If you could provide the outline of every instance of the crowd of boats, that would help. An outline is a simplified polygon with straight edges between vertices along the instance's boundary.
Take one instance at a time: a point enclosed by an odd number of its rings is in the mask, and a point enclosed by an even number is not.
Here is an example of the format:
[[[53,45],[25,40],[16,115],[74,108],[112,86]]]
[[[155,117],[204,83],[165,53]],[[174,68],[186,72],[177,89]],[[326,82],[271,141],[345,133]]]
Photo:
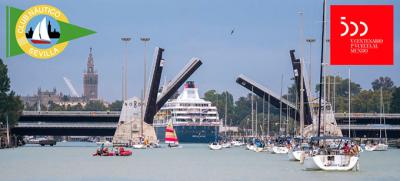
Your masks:
[[[369,142],[364,144],[346,137],[340,137],[326,136],[324,137],[312,137],[308,138],[296,137],[279,137],[253,138],[238,140],[213,142],[208,145],[210,150],[220,150],[235,147],[243,147],[247,150],[256,152],[276,154],[286,154],[289,161],[297,161],[303,164],[305,170],[343,171],[359,170],[359,162],[360,154],[365,151],[384,151],[388,150],[388,145],[382,142],[374,143]]]

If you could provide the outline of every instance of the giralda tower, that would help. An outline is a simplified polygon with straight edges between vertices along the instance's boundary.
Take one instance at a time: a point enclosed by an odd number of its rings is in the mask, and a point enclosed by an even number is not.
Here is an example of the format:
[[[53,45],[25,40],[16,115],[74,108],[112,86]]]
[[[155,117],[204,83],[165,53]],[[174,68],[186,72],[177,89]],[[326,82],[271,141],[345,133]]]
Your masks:
[[[89,56],[87,62],[87,68],[85,72],[84,73],[83,80],[84,94],[84,98],[88,100],[94,100],[98,99],[98,75],[96,71],[94,69],[94,64],[92,52],[92,48],[90,48],[90,51]]]

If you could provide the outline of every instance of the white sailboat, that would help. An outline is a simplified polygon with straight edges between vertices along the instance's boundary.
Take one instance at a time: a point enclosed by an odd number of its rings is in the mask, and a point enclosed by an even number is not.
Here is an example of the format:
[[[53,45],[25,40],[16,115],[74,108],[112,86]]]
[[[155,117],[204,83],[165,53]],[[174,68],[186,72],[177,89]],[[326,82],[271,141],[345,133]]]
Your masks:
[[[305,170],[313,170],[336,171],[349,171],[354,169],[358,170],[359,166],[359,158],[358,154],[360,150],[357,145],[351,149],[348,143],[352,141],[348,138],[340,137],[320,137],[321,129],[320,125],[321,121],[321,111],[323,106],[324,118],[326,117],[327,103],[326,98],[322,103],[322,86],[327,84],[323,84],[322,80],[324,73],[323,69],[324,65],[324,58],[325,30],[325,23],[322,24],[321,59],[320,86],[319,99],[319,106],[318,104],[319,114],[317,132],[316,142],[310,141],[313,143],[314,147],[312,154],[304,159],[304,166]],[[325,22],[326,1],[324,0],[323,3],[323,15],[322,22]],[[324,129],[325,134],[326,129],[325,118],[324,121],[323,125]],[[350,136],[350,126],[349,128],[349,138]],[[349,92],[349,99],[350,97],[350,90]],[[349,104],[349,110],[350,108],[350,102]],[[330,112],[332,111],[330,108]],[[349,82],[350,84],[350,77]],[[350,119],[349,122],[350,125]]]
[[[39,21],[39,23],[36,26],[32,36],[31,42],[35,44],[50,44],[51,42],[51,40],[49,36],[46,24],[47,21],[45,16],[40,23]]]

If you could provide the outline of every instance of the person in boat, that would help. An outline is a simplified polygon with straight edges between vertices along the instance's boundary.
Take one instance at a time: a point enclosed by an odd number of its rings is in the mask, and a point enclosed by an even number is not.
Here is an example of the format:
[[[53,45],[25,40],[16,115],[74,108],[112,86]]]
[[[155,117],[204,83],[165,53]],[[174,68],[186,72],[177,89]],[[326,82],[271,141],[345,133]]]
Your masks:
[[[97,147],[96,154],[96,155],[100,155],[101,156],[103,154],[104,144],[103,142],[98,149]]]
[[[118,148],[116,148],[114,152],[116,156],[119,156],[120,152],[120,149]]]
[[[342,150],[343,148],[344,154],[346,154],[346,155],[350,153],[350,148],[347,142],[346,142],[343,147]]]

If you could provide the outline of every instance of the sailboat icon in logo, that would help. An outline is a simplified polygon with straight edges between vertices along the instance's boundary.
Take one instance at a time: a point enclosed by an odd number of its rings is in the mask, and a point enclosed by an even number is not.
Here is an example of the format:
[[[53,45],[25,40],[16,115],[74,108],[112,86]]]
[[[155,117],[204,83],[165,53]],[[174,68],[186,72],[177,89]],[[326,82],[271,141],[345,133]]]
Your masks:
[[[34,33],[33,31],[32,40],[31,38],[32,43],[37,44],[49,44],[51,43],[51,39],[50,39],[46,25],[46,17],[44,17],[41,22],[39,22],[35,28]]]

